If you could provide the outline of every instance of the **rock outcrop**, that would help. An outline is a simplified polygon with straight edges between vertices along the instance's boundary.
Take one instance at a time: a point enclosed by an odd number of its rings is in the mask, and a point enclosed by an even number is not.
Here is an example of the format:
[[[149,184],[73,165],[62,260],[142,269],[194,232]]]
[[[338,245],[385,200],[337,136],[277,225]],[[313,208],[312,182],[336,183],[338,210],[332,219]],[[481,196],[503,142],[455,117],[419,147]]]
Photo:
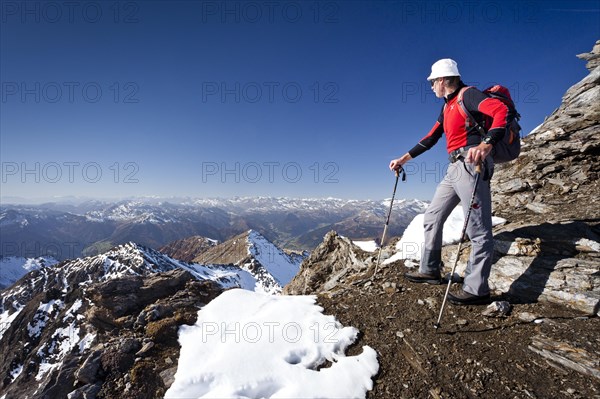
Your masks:
[[[599,179],[600,175],[600,42],[598,40],[591,53],[578,56],[589,61],[587,66],[590,72],[585,78],[570,88],[564,96],[561,106],[555,111],[537,128],[522,140],[522,152],[517,160],[508,164],[498,165],[492,181],[493,202],[495,214],[511,221],[537,222],[594,219],[600,219]]]
[[[130,276],[90,286],[90,295],[96,300],[93,307],[88,307],[84,314],[86,318],[89,330],[96,330],[96,338],[90,350],[77,356],[73,355],[73,368],[70,373],[60,373],[57,378],[61,391],[46,390],[46,393],[60,397],[68,392],[74,398],[109,397],[137,398],[142,397],[161,397],[172,382],[179,355],[177,336],[179,326],[196,322],[198,307],[209,302],[221,293],[222,289],[215,282],[199,282],[189,273],[183,270],[174,270],[145,277]]]
[[[515,162],[498,166],[492,182],[494,214],[508,219],[508,223],[495,230],[496,255],[490,281],[496,291],[510,294],[515,301],[546,300],[570,306],[590,314],[600,314],[600,200],[598,196],[600,188],[600,42],[597,41],[591,53],[578,56],[588,61],[589,74],[567,91],[559,108],[523,140],[522,154]]]
[[[512,222],[494,229],[494,259],[489,281],[491,290],[498,295],[502,295],[514,303],[531,303],[541,301],[546,301],[573,308],[589,315],[600,315],[600,222],[580,221],[565,221],[540,223]],[[451,265],[456,254],[457,245],[451,245],[443,248],[442,255],[445,265]],[[466,267],[470,248],[467,244],[461,254],[457,267],[457,273],[462,275]]]
[[[360,273],[364,273],[373,263],[372,254],[362,250],[347,238],[340,236],[332,230],[325,236],[323,241],[302,264],[298,273],[290,283],[284,287],[283,294],[300,295],[333,290],[336,286],[352,282]]]

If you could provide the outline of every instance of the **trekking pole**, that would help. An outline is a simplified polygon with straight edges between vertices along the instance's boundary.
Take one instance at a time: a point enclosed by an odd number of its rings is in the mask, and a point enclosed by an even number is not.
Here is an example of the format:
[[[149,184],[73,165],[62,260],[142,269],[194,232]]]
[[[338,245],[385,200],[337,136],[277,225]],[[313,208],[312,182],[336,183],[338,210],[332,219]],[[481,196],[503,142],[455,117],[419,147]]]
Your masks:
[[[445,306],[449,292],[452,281],[459,258],[462,245],[465,236],[468,223],[473,205],[475,200],[476,192],[480,177],[481,173],[481,166],[478,162],[475,169],[475,173],[476,173],[474,186],[468,210],[465,219],[459,242],[458,247],[453,266],[451,272],[449,276],[448,282],[437,322],[434,324],[434,328],[437,329],[439,328]]]
[[[376,264],[375,269],[370,279],[372,281],[376,275],[380,261],[384,241],[389,223],[396,191],[397,186],[400,173],[402,170],[403,176],[403,181],[407,180],[406,179],[406,174],[401,165],[396,171],[395,175],[396,177],[393,192],[387,217],[382,236],[380,247]]]

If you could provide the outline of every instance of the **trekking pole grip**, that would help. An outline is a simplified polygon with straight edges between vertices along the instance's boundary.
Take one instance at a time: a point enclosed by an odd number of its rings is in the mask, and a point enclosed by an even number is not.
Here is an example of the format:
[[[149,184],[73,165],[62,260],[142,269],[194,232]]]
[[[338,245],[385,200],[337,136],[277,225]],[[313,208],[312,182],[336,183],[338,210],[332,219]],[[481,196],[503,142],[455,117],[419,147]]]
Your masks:
[[[476,164],[475,171],[478,174],[482,173],[481,172],[481,162],[479,162]]]

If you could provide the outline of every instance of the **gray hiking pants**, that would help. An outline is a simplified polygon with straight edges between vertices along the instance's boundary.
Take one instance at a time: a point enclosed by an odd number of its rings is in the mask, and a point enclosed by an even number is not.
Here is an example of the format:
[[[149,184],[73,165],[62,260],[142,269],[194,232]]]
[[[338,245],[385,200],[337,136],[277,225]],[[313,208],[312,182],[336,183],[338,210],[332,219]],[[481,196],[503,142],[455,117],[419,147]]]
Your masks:
[[[424,229],[425,233],[419,272],[424,273],[439,273],[441,266],[442,231],[444,223],[454,208],[461,202],[465,218],[467,213],[475,181],[474,165],[460,160],[450,164],[443,180],[438,186],[431,202],[424,216]],[[484,163],[478,185],[476,194],[467,229],[467,234],[471,242],[471,251],[464,278],[463,290],[474,295],[485,295],[489,293],[488,280],[492,264],[493,244],[491,213],[490,179],[484,179],[486,167],[490,178],[493,173],[493,160],[489,156]]]

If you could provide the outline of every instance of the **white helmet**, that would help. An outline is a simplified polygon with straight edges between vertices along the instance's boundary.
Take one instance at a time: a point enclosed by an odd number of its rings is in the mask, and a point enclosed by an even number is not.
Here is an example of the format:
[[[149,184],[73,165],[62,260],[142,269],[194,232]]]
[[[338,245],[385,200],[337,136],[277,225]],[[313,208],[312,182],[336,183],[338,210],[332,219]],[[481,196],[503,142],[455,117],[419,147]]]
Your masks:
[[[434,63],[431,69],[431,73],[427,80],[431,80],[442,77],[456,76],[460,76],[458,69],[457,64],[454,60],[447,58],[445,59],[441,59]]]

